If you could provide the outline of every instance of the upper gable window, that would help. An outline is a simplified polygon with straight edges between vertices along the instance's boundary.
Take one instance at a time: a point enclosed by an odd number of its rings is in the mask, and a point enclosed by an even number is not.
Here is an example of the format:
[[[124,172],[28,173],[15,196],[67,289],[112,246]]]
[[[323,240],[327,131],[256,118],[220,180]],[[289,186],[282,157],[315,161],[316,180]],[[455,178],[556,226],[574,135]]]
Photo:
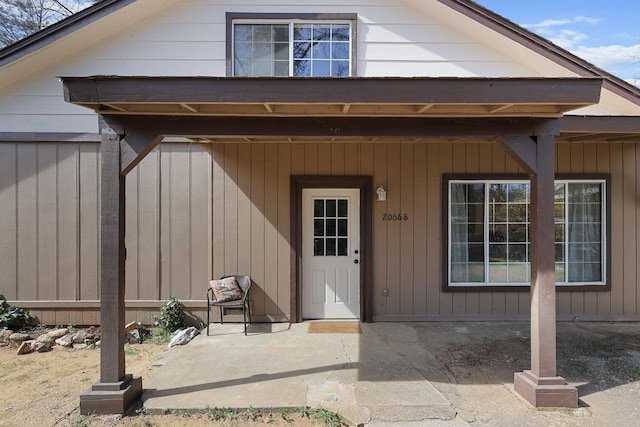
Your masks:
[[[348,77],[352,75],[353,63],[354,19],[330,19],[325,16],[321,19],[309,19],[309,15],[299,18],[284,18],[264,19],[257,15],[252,18],[246,17],[230,19],[230,37],[232,42],[228,53],[231,71],[229,75],[244,77]]]

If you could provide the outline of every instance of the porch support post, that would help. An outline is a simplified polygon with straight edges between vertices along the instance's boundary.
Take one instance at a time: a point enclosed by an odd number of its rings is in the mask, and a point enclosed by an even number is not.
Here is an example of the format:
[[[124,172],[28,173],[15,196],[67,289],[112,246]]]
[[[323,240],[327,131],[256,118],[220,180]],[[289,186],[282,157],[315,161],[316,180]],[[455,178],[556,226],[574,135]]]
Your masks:
[[[578,403],[577,389],[567,384],[564,378],[557,376],[556,365],[556,304],[555,271],[554,188],[554,137],[548,134],[530,138],[532,150],[517,150],[534,154],[529,165],[534,169],[531,174],[531,217],[530,222],[531,246],[531,369],[514,375],[514,390],[536,407],[577,407]]]
[[[125,175],[120,173],[121,155],[120,136],[108,126],[103,125],[101,147],[101,296],[100,315],[101,338],[100,359],[100,381],[80,396],[80,414],[125,414],[142,393],[142,379],[125,373],[124,335],[125,317],[125,248],[124,244],[125,230],[124,224],[125,214]]]

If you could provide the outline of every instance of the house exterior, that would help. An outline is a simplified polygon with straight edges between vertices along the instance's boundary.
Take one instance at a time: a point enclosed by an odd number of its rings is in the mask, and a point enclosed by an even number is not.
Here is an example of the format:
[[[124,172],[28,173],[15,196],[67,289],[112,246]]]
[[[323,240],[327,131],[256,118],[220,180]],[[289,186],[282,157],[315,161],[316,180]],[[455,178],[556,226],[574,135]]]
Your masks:
[[[102,324],[105,345],[120,356],[101,361],[101,381],[81,401],[84,411],[124,411],[142,385],[125,374],[120,330],[126,320],[148,322],[163,300],[176,295],[196,321],[205,317],[207,281],[228,274],[250,274],[252,281],[252,319],[269,322],[345,318],[373,321],[532,320],[532,371],[515,380],[520,392],[536,405],[577,404],[577,395],[555,372],[555,320],[639,320],[638,211],[640,144],[640,90],[468,0],[359,0],[340,2],[181,0],[105,0],[0,52],[0,290],[11,303],[29,308],[41,323]],[[105,409],[98,402],[106,392],[119,394]]]

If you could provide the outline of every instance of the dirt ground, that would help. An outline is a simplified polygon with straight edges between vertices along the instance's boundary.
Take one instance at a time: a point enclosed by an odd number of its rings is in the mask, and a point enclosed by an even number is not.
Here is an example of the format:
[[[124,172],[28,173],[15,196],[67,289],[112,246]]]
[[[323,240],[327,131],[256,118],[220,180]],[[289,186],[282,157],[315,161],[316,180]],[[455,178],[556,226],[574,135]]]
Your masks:
[[[587,427],[640,425],[640,323],[559,323],[557,336],[558,348],[558,373],[578,388],[580,400],[579,409],[535,409],[513,392],[513,373],[530,368],[528,323],[416,323],[408,324],[407,336],[398,335],[396,329],[390,328],[386,337],[384,326],[378,330],[387,343],[401,353],[404,346],[416,346],[420,351],[406,353],[410,363],[450,401],[458,414],[453,425],[492,426],[574,426]],[[79,417],[79,395],[99,378],[99,350],[85,350],[69,351],[59,348],[47,353],[16,356],[16,349],[3,347],[0,351],[0,426],[217,426],[323,426],[320,421],[307,418],[298,413],[286,414],[276,411],[251,421],[245,416],[236,420],[212,421],[205,414],[197,415],[182,413],[157,417],[140,413],[122,417]],[[146,344],[126,345],[126,371],[148,379],[154,372],[153,362],[167,350],[166,345]]]
[[[640,323],[598,323],[574,322],[557,324],[557,372],[578,389],[579,409],[535,409],[513,392],[513,374],[530,368],[529,323],[471,323],[414,325],[419,340],[446,370],[425,368],[422,374],[456,406],[458,417],[475,426],[573,426],[588,427],[640,425]]]

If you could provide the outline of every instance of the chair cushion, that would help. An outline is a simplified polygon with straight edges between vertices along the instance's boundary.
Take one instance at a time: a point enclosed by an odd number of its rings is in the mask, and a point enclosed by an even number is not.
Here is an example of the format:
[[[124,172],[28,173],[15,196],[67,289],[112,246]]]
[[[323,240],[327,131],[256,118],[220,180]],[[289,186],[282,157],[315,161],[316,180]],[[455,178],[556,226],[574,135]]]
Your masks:
[[[210,286],[214,294],[217,303],[236,300],[242,299],[244,295],[235,277],[229,277],[224,279],[214,280],[210,281]]]

